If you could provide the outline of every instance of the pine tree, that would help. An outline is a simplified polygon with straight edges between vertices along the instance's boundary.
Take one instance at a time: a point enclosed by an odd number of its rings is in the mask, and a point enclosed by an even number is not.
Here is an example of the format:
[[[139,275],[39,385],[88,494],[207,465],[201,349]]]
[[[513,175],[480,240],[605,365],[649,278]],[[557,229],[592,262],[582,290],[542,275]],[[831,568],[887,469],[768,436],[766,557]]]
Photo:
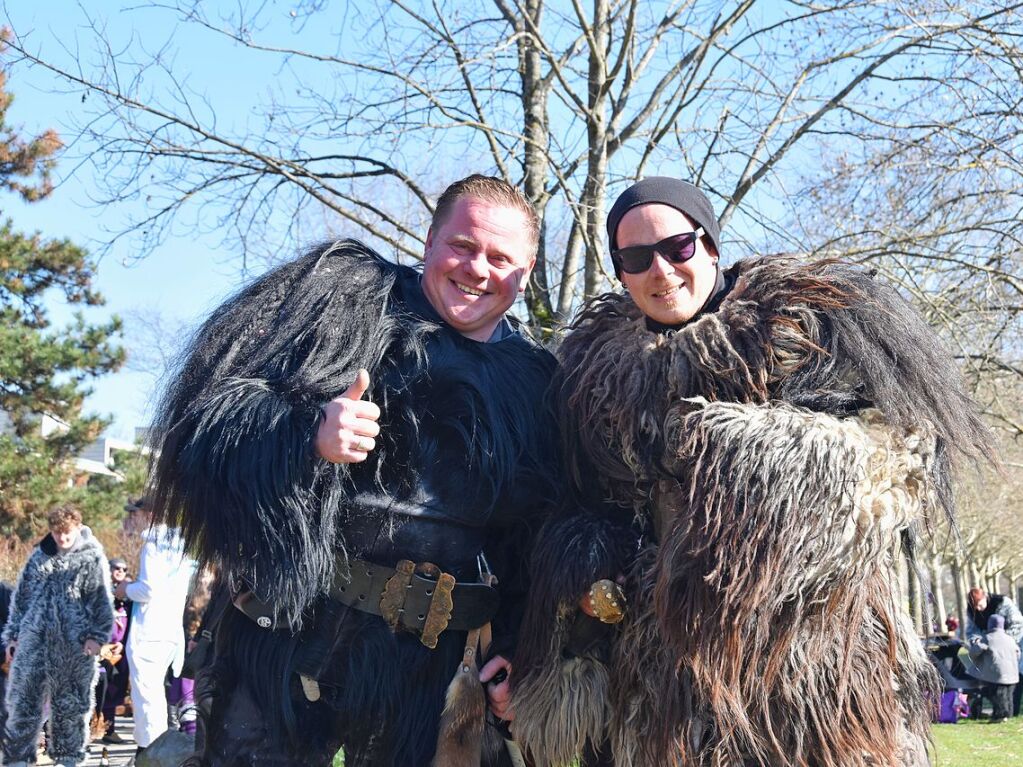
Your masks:
[[[119,368],[125,355],[115,341],[122,325],[117,317],[100,324],[89,324],[79,311],[68,328],[53,328],[45,305],[59,296],[73,307],[100,306],[104,299],[93,287],[96,267],[83,249],[66,240],[46,240],[40,233],[25,234],[15,231],[9,219],[0,224],[0,535],[24,538],[36,534],[43,527],[47,510],[57,501],[73,493],[73,457],[99,434],[107,423],[102,418],[81,414],[89,380]],[[6,120],[12,97],[6,90],[6,76],[0,71],[0,187],[31,202],[45,198],[52,191],[51,174],[60,142],[53,130],[27,141]],[[57,420],[59,428],[44,436],[42,427],[44,415]]]

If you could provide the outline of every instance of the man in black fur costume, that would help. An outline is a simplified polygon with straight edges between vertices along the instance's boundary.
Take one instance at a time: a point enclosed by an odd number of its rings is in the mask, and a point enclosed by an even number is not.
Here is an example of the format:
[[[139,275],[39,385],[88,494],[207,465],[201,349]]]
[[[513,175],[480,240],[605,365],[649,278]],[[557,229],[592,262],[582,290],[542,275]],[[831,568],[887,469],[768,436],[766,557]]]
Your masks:
[[[692,185],[670,178],[650,178],[624,191],[607,218],[613,264],[629,293],[601,295],[581,313],[560,349],[560,413],[570,475],[586,510],[549,522],[534,553],[533,589],[516,661],[513,732],[539,765],[565,765],[585,753],[583,764],[796,767],[869,767],[927,764],[930,667],[896,597],[892,552],[911,527],[938,506],[951,515],[950,449],[969,457],[990,455],[988,436],[941,342],[895,290],[854,266],[832,261],[801,263],[789,257],[752,258],[722,271],[719,227],[708,199]]]
[[[413,767],[478,763],[484,699],[474,655],[479,628],[493,625],[493,660],[482,669],[484,680],[508,664],[525,590],[525,563],[538,516],[552,501],[559,473],[553,422],[541,405],[554,368],[553,358],[521,333],[504,314],[524,288],[535,260],[539,230],[536,215],[519,191],[496,179],[474,175],[449,187],[439,200],[426,242],[423,272],[386,262],[362,244],[348,240],[316,248],[267,274],[219,308],[199,331],[160,410],[153,499],[162,520],[181,527],[189,547],[239,591],[216,632],[216,660],[201,684],[212,697],[201,764],[221,765],[327,765],[342,746],[348,767]],[[440,744],[437,733],[447,688],[458,669],[462,687],[453,687]]]

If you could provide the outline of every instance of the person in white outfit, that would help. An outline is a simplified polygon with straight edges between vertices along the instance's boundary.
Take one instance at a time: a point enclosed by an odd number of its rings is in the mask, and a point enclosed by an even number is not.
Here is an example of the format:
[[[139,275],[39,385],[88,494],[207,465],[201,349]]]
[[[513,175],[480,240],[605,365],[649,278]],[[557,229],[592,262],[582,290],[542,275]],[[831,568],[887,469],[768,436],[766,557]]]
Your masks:
[[[127,648],[134,717],[134,738],[141,752],[167,729],[168,713],[164,681],[168,668],[172,668],[175,675],[180,673],[185,647],[182,618],[190,582],[197,564],[185,554],[183,542],[177,530],[163,525],[151,525],[152,516],[145,497],[125,506],[129,514],[125,524],[127,530],[140,531],[143,539],[138,576],[134,582],[119,584],[115,596],[132,600],[132,616]]]

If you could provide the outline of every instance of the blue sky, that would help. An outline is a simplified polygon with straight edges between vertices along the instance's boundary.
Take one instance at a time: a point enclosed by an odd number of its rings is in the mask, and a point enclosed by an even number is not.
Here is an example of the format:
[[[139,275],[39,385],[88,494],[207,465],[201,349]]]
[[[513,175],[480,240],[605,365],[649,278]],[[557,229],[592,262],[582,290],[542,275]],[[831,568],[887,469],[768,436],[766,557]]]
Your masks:
[[[86,313],[97,320],[113,314],[158,313],[169,324],[194,325],[241,283],[240,260],[216,242],[178,235],[173,237],[148,258],[136,259],[130,240],[121,241],[99,263],[97,286],[107,299],[106,306]],[[58,185],[51,198],[29,205],[9,194],[0,199],[0,210],[21,231],[39,231],[48,238],[68,238],[94,252],[127,217],[134,203],[126,202],[115,208],[101,209],[92,202],[91,188],[94,182],[87,166],[75,169],[90,147],[71,145],[57,170]],[[81,92],[60,92],[64,87],[45,72],[18,67],[10,74],[8,86],[16,99],[7,116],[9,124],[20,127],[24,135],[37,134],[52,126],[66,139],[82,107]],[[81,50],[87,63],[92,37],[83,26],[83,11],[77,4],[63,0],[20,0],[5,4],[6,19],[45,52]],[[144,425],[157,381],[150,374],[125,369],[95,382],[86,409],[115,418],[108,435],[131,440],[135,426]],[[180,48],[178,56],[201,63],[211,61],[208,42],[183,35],[176,39],[170,15],[149,10],[124,11],[113,3],[91,4],[107,10],[88,9],[115,40],[125,41],[133,35],[152,48],[170,40]],[[213,56],[219,65],[198,67],[202,88],[216,98],[221,119],[243,119],[249,102],[238,83],[248,83],[258,89],[258,73],[227,55]],[[55,300],[50,307],[55,326],[61,326],[71,314],[67,307]],[[125,340],[130,356],[132,339],[130,331]]]

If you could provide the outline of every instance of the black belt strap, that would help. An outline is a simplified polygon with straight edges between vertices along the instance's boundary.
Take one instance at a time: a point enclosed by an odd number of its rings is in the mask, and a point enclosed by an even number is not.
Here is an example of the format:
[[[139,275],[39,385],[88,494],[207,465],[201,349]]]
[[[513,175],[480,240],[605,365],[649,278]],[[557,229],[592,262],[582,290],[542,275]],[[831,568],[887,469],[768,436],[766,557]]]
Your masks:
[[[435,647],[437,635],[444,630],[466,631],[481,627],[492,620],[499,608],[499,592],[491,586],[479,583],[454,582],[453,577],[426,563],[418,566],[406,561],[400,562],[398,568],[387,567],[360,560],[350,559],[348,575],[337,575],[329,593],[332,599],[355,609],[383,617],[395,630],[401,629],[420,634],[427,646]],[[243,590],[234,599],[234,606],[262,628],[274,628],[274,618],[272,606],[256,597],[250,590]]]
[[[477,583],[455,582],[452,577],[427,564],[417,566],[403,560],[396,569],[358,560],[351,560],[349,579],[337,579],[329,594],[332,598],[355,609],[384,617],[394,630],[399,628],[424,635],[424,644],[435,647],[436,624],[432,625],[431,617],[447,611],[444,604],[437,604],[444,599],[445,583],[450,584],[450,614],[440,629],[466,631],[478,628],[491,621],[499,608],[499,597],[496,589],[488,585]],[[399,586],[404,586],[404,599],[391,600]],[[432,642],[427,641],[432,633],[434,638]]]

